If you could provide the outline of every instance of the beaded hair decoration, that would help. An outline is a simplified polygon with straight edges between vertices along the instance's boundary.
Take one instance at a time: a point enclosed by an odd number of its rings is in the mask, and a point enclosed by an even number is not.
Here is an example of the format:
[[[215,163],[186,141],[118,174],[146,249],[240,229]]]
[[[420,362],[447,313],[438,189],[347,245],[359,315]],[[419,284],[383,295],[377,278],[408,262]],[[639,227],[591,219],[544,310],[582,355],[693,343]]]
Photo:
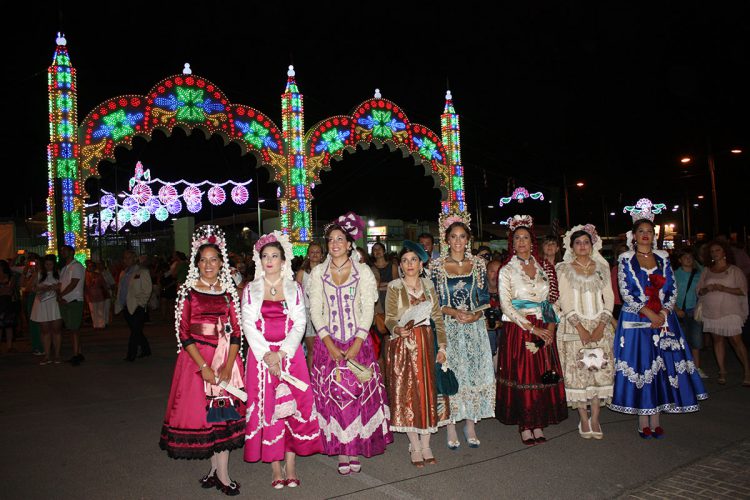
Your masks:
[[[449,213],[440,213],[438,221],[439,225],[440,241],[441,257],[447,257],[449,253],[449,246],[446,240],[448,227],[457,222],[463,223],[470,231],[471,226],[470,223],[471,217],[468,212],[451,212]],[[466,256],[471,257],[471,248],[467,243],[466,252]],[[469,240],[472,234],[468,234]]]
[[[281,269],[281,274],[285,280],[293,280],[293,275],[290,261],[293,257],[293,250],[288,236],[277,230],[271,233],[261,236],[254,246],[253,259],[255,266],[255,272],[254,279],[259,279],[265,276],[265,272],[262,265],[261,258],[261,251],[264,246],[270,243],[279,243],[284,251],[285,259]]]
[[[235,284],[230,273],[229,260],[227,251],[225,234],[219,226],[213,225],[205,225],[194,229],[191,247],[191,254],[188,262],[189,266],[186,280],[179,289],[175,307],[175,332],[178,347],[177,353],[181,352],[182,346],[179,336],[180,323],[185,301],[190,291],[200,279],[199,269],[195,264],[196,257],[201,246],[205,244],[213,244],[219,248],[222,261],[222,266],[218,278],[221,289],[224,294],[229,293],[235,309],[235,315],[239,320],[240,314],[240,303]],[[242,356],[242,344],[238,355]],[[240,335],[242,343],[244,335]]]

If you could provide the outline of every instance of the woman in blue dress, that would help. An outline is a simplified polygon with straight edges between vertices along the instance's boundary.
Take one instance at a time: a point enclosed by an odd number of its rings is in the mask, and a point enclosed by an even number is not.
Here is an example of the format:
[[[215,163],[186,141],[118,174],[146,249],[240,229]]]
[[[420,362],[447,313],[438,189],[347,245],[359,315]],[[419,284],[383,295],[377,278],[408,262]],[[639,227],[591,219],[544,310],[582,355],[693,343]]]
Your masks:
[[[458,393],[449,397],[450,416],[447,427],[448,448],[456,450],[460,445],[454,424],[465,419],[464,436],[470,448],[479,447],[480,442],[476,435],[475,423],[484,418],[494,417],[495,407],[495,378],[491,351],[483,311],[476,308],[490,304],[485,262],[483,259],[472,256],[469,245],[471,236],[467,216],[441,214],[440,225],[444,237],[442,256],[430,265],[431,277],[439,296],[439,301],[444,318],[447,340],[447,360],[458,381]]]
[[[639,415],[638,432],[642,438],[661,438],[665,433],[659,422],[659,412],[684,413],[699,411],[698,401],[708,398],[674,310],[677,291],[667,252],[656,249],[652,205],[649,200],[643,199],[630,211],[634,221],[633,229],[627,237],[631,249],[618,257],[618,275],[619,289],[624,302],[615,334],[614,356],[615,360],[614,392],[610,410]]]

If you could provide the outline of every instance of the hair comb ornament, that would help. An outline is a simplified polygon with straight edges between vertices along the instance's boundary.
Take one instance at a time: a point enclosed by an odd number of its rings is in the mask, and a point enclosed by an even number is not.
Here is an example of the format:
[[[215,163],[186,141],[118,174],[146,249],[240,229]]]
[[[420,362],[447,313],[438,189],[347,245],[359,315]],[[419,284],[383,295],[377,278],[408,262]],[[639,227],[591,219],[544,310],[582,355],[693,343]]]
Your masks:
[[[599,239],[598,234],[594,225],[589,223],[583,226],[582,229],[584,231],[590,235],[592,244],[595,245],[598,241]]]
[[[255,243],[254,248],[256,252],[260,252],[262,248],[266,245],[270,243],[278,242],[278,241],[274,233],[270,233],[260,237]]]
[[[293,249],[289,237],[278,230],[272,232],[261,236],[254,246],[253,259],[255,266],[255,272],[254,279],[259,279],[265,276],[265,272],[261,260],[261,252],[264,246],[270,243],[279,243],[284,251],[285,262],[282,265],[282,276],[288,280],[293,280],[292,268],[290,262],[293,257]]]
[[[324,227],[324,232],[327,232],[331,227],[335,226],[339,227],[349,235],[354,240],[361,239],[364,235],[365,224],[363,219],[352,211],[340,216],[336,219]]]
[[[199,247],[205,244],[212,244],[216,245],[224,252],[226,248],[226,239],[223,231],[219,226],[213,225],[204,225],[195,229],[193,235],[192,248],[195,252]]]
[[[501,222],[501,224],[508,225],[510,230],[510,231],[514,231],[519,227],[524,227],[533,228],[533,218],[529,215],[517,215],[510,217],[505,221]]]
[[[661,203],[657,204],[653,204],[648,198],[642,198],[633,206],[625,206],[622,212],[631,214],[633,222],[644,219],[650,220],[652,222],[654,221],[655,215],[657,215],[667,208],[665,204]]]

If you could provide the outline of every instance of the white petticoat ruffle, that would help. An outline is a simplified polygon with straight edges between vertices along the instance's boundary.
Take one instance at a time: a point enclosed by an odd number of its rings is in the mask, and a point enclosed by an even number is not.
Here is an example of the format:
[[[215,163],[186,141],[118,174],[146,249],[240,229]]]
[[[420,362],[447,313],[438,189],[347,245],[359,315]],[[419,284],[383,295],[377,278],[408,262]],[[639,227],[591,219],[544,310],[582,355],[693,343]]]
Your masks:
[[[703,331],[706,333],[712,333],[717,335],[726,337],[735,336],[741,334],[744,323],[739,315],[727,315],[722,318],[714,319],[703,317]]]

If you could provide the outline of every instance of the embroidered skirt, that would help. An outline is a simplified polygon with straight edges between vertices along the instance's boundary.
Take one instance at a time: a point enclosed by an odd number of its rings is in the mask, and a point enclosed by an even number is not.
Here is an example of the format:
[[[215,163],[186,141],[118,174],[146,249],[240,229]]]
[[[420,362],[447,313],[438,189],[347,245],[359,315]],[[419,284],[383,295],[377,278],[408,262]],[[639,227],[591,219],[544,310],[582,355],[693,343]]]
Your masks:
[[[539,339],[512,322],[504,322],[504,333],[498,353],[497,392],[497,417],[503,424],[518,424],[521,431],[547,427],[552,424],[556,424],[567,418],[567,407],[562,375],[557,383],[545,383],[541,376],[548,371],[555,371],[558,375],[562,373],[556,345],[554,340],[534,353],[527,349],[525,343]],[[546,324],[532,316],[527,316],[527,320],[535,326],[545,328]]]

